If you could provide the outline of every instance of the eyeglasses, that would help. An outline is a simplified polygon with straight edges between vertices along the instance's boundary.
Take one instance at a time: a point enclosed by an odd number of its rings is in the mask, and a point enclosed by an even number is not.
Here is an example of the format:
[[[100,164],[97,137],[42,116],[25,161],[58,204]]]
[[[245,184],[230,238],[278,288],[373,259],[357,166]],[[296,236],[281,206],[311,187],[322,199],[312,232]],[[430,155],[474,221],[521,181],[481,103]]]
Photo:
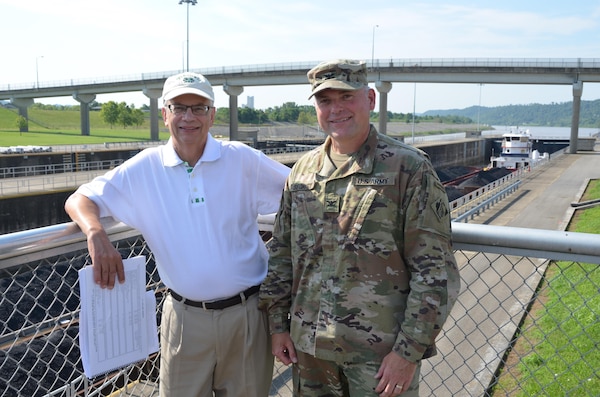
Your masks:
[[[191,109],[193,115],[198,116],[204,116],[208,114],[212,106],[206,105],[195,105],[189,106],[177,104],[168,104],[167,107],[173,114],[180,115],[187,113],[187,109]]]

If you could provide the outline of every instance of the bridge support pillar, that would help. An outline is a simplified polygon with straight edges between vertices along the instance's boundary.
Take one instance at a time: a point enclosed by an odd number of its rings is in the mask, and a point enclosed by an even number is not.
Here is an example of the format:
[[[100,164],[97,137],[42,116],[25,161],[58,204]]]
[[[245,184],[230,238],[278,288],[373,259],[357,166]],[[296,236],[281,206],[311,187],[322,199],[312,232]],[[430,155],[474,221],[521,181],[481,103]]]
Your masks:
[[[159,128],[158,119],[159,121],[158,112],[158,98],[160,98],[162,94],[162,90],[158,89],[154,89],[144,88],[143,92],[150,100],[150,139],[153,141],[159,141]]]
[[[11,98],[11,103],[17,107],[19,115],[23,117],[29,121],[28,116],[28,107],[34,104],[34,98]],[[28,132],[28,122],[26,125],[20,128],[20,132]]]
[[[388,82],[380,81],[376,81],[375,86],[377,90],[380,94],[379,103],[379,132],[387,135],[387,106],[388,94],[392,88],[392,83]]]
[[[238,96],[243,92],[244,86],[231,86],[226,83],[223,85],[223,89],[229,96],[229,105],[230,127],[230,141],[239,140],[238,127]]]
[[[580,108],[583,85],[583,81],[577,81],[573,83],[573,97],[572,118],[570,139],[569,146],[569,153],[574,155],[577,151],[578,141],[578,134],[580,114]]]
[[[88,136],[90,135],[89,105],[93,101],[95,100],[96,96],[95,94],[80,94],[75,92],[72,97],[80,103],[80,109],[81,131],[81,135]]]

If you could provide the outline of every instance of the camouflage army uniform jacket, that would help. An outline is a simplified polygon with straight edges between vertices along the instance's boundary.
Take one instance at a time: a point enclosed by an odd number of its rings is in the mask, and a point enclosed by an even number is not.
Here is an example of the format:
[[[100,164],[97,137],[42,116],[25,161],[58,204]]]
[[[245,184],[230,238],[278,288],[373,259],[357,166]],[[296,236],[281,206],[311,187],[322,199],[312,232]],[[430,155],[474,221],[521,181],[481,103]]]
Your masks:
[[[392,350],[413,362],[435,355],[434,342],[459,292],[460,280],[451,245],[451,230],[447,195],[425,153],[377,132],[371,125],[369,136],[364,145],[339,169],[326,166],[327,148],[330,144],[330,137],[323,145],[303,156],[294,166],[285,187],[280,210],[276,217],[272,239],[267,244],[270,256],[268,273],[260,291],[260,307],[268,312],[271,333],[289,331],[296,349],[322,359],[340,362],[379,361]]]

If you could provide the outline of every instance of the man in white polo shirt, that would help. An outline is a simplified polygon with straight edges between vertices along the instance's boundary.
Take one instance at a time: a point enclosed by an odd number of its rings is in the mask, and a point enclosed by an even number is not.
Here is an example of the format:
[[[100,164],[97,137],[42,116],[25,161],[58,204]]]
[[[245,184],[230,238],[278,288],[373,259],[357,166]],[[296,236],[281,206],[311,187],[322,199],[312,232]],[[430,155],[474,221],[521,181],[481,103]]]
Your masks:
[[[144,150],[118,167],[82,186],[66,201],[65,210],[86,236],[96,282],[104,288],[112,288],[116,280],[123,282],[124,276],[121,256],[111,243],[100,222],[101,217],[111,216],[140,231],[154,254],[159,274],[171,293],[164,302],[161,335],[160,395],[172,397],[225,395],[251,397],[268,396],[273,366],[266,316],[257,307],[258,287],[266,275],[268,256],[257,226],[257,215],[277,212],[288,168],[242,143],[217,141],[208,132],[215,118],[214,95],[211,85],[202,75],[186,72],[168,78],[164,84],[162,116],[171,136],[165,145]]]

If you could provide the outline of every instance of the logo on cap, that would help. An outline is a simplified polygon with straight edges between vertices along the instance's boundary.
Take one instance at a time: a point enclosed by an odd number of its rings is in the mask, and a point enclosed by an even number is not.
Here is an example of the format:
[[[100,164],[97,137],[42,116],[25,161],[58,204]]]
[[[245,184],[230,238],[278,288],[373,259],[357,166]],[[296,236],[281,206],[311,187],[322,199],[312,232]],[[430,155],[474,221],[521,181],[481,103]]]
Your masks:
[[[188,94],[198,95],[214,101],[214,93],[211,85],[203,75],[189,72],[178,74],[170,77],[166,80],[163,89],[163,101],[166,101],[181,95]]]
[[[191,76],[187,75],[182,77],[182,81],[186,83],[191,83],[198,82],[201,80],[196,76]]]

